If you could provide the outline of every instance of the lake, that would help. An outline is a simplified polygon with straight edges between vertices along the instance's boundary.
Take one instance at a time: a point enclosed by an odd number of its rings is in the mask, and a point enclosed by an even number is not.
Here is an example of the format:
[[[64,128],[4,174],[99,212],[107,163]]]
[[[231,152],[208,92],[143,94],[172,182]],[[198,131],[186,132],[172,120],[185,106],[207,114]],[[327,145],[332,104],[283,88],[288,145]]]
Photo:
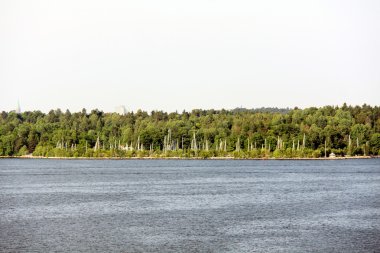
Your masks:
[[[324,160],[96,160],[4,159],[0,159],[0,252],[249,252],[380,252],[380,159]]]

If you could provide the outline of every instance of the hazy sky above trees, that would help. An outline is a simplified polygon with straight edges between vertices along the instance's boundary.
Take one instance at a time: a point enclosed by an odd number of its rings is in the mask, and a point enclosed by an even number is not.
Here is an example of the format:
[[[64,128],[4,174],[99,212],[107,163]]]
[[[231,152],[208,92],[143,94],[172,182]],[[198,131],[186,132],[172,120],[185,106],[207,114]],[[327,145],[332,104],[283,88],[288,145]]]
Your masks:
[[[78,111],[82,108],[112,111],[119,105],[125,105],[127,109],[178,111],[200,108],[270,107],[300,107],[349,104],[380,105],[380,0],[276,1],[172,0],[105,1],[83,0],[44,0],[0,0],[0,111],[15,109],[18,99],[23,110],[48,110],[58,108]]]

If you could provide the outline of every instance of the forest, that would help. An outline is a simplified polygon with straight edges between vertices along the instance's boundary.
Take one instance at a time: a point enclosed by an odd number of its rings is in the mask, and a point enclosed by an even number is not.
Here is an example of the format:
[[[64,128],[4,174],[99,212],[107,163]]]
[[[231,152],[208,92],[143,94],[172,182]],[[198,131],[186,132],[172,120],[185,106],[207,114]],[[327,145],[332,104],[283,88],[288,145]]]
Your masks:
[[[16,156],[65,157],[95,157],[99,158],[114,157],[126,158],[137,157],[163,158],[167,157],[200,158],[222,157],[241,158],[316,158],[328,156],[332,152],[338,156],[374,156],[380,154],[380,107],[367,105],[351,106],[344,104],[340,106],[326,106],[318,108],[314,107],[303,109],[265,109],[249,110],[245,109],[223,110],[196,110],[170,113],[159,111],[146,112],[140,110],[122,115],[115,113],[105,113],[96,109],[89,112],[84,109],[80,112],[52,110],[45,114],[40,111],[28,111],[21,113],[2,111],[0,118],[0,157]]]

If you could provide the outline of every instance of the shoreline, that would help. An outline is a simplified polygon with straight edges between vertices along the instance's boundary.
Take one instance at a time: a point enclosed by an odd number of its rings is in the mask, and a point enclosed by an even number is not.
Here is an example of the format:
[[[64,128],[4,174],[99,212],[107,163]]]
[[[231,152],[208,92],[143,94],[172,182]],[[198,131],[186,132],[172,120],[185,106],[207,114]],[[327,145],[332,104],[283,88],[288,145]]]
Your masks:
[[[245,158],[223,157],[211,157],[207,158],[197,157],[50,157],[36,156],[32,156],[26,155],[28,156],[0,156],[0,159],[40,159],[63,160],[336,160],[359,159],[373,159],[380,158],[380,156],[360,156],[340,157],[329,158],[331,157],[310,158],[306,157],[302,158],[275,158],[271,157],[257,158]]]

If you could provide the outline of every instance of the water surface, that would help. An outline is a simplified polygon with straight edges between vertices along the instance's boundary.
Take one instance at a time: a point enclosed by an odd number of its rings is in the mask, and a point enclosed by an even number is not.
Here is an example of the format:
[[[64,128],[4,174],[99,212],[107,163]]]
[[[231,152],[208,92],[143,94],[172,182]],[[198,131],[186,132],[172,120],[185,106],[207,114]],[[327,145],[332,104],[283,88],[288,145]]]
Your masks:
[[[5,252],[178,252],[380,252],[380,159],[355,160],[299,161],[265,161],[231,160],[227,161],[201,160],[46,160],[0,159],[0,251]]]

